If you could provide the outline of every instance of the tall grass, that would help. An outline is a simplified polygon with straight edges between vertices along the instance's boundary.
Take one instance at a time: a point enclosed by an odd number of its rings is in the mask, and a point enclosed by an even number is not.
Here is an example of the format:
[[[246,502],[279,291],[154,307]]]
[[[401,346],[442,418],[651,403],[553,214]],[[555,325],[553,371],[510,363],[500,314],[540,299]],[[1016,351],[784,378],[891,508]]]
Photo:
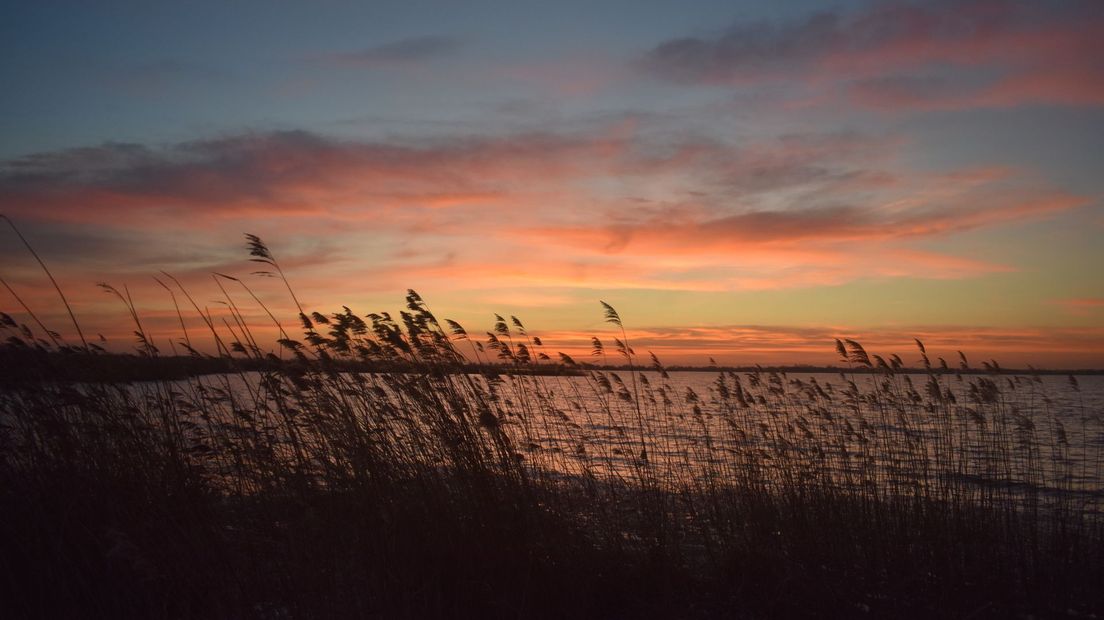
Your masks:
[[[0,380],[0,602],[9,616],[296,617],[532,617],[887,616],[993,616],[1099,612],[1104,578],[1100,412],[1082,409],[1074,430],[1066,427],[1039,377],[1006,375],[991,361],[985,374],[964,374],[930,360],[918,341],[923,373],[907,373],[901,358],[870,355],[857,341],[836,342],[842,361],[859,371],[828,382],[765,371],[719,372],[706,392],[677,383],[654,355],[642,360],[631,347],[618,311],[603,303],[621,371],[557,355],[517,319],[498,317],[494,329],[478,340],[453,320],[441,323],[412,290],[400,315],[306,312],[269,248],[250,235],[249,253],[281,281],[299,309],[297,338],[239,278],[218,274],[229,317],[219,324],[170,275],[161,280],[180,316],[180,346],[196,359],[216,357],[226,372],[140,382],[74,380],[57,369],[77,358],[94,373],[114,359],[86,343],[70,345],[28,313],[33,327],[0,315],[9,369]],[[266,344],[222,283],[241,287],[281,333],[278,343]],[[104,285],[130,316],[143,360],[161,356],[127,291]],[[209,355],[194,349],[182,306],[200,317],[217,349]],[[605,343],[595,337],[595,361],[606,359]],[[576,376],[547,375],[548,366]]]

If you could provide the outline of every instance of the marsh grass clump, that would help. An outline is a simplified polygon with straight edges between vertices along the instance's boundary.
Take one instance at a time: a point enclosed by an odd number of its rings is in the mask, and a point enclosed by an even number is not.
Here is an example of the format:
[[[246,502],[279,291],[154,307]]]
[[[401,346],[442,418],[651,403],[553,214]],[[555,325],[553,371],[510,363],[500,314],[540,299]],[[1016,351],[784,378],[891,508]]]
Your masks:
[[[551,350],[516,317],[497,317],[493,329],[478,339],[453,320],[439,320],[414,290],[399,314],[307,311],[268,246],[249,235],[249,255],[284,286],[298,311],[296,331],[283,324],[238,276],[215,274],[227,315],[217,321],[168,273],[158,279],[179,314],[183,357],[165,356],[142,326],[141,314],[126,290],[104,285],[128,313],[138,346],[131,359],[104,353],[93,343],[68,344],[22,305],[29,326],[4,313],[0,410],[0,595],[9,617],[96,616],[305,618],[310,617],[452,617],[971,616],[1086,614],[1101,610],[1104,567],[1100,413],[1081,406],[1074,419],[1054,408],[1049,385],[1037,376],[1007,374],[991,360],[982,374],[932,361],[919,340],[920,372],[909,372],[900,357],[875,355],[853,340],[835,343],[847,370],[832,380],[761,370],[742,373],[718,370],[712,382],[683,383],[652,354],[642,363],[615,308],[602,302],[612,346],[594,337],[594,365]],[[280,337],[270,346],[226,289],[236,287],[262,308]],[[216,351],[203,354],[187,330],[184,306],[199,316]],[[165,372],[136,380],[126,358]]]

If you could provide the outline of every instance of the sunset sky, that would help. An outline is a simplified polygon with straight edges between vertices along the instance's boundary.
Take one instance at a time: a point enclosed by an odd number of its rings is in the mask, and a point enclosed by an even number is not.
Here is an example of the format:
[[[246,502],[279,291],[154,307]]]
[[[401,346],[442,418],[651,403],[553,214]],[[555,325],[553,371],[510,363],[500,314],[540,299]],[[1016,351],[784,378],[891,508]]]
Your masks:
[[[57,276],[87,332],[104,334],[116,351],[134,347],[124,307],[94,285],[101,281],[128,288],[162,351],[180,334],[170,297],[151,277],[166,270],[215,313],[225,313],[212,271],[240,276],[292,324],[294,308],[275,281],[252,275],[242,233],[255,233],[267,241],[308,310],[399,310],[407,287],[419,291],[434,312],[479,333],[491,327],[494,313],[518,316],[554,350],[578,352],[606,330],[599,299],[620,310],[638,353],[651,349],[669,363],[833,363],[833,337],[850,337],[914,363],[913,336],[926,340],[933,354],[1040,367],[1104,367],[1104,2],[947,1],[943,2],[402,2],[36,2],[5,5],[0,24],[0,212],[14,221]],[[10,229],[0,230],[0,277],[69,341],[76,337],[48,282]],[[239,287],[226,289],[260,325],[265,316]],[[27,320],[14,297],[0,288],[0,310]]]

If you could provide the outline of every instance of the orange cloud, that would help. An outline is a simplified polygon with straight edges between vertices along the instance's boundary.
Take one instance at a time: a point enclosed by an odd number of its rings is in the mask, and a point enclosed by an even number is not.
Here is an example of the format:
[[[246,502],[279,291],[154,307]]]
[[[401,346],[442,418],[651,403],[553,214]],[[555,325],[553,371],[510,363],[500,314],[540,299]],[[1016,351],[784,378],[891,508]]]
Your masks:
[[[757,363],[843,365],[834,349],[834,338],[850,338],[860,341],[868,351],[885,356],[896,353],[910,366],[920,366],[920,358],[913,339],[918,338],[924,342],[933,361],[943,356],[951,367],[958,368],[958,351],[962,350],[976,367],[983,360],[995,359],[1004,366],[1075,367],[1087,368],[1104,366],[1104,328],[1063,329],[1051,328],[1000,329],[968,326],[906,327],[887,329],[829,326],[812,327],[741,325],[737,326],[684,327],[628,329],[628,340],[642,362],[647,362],[647,352],[652,351],[666,364],[705,365],[712,356],[719,364],[752,365]],[[608,346],[604,361],[613,364],[622,363],[612,346],[614,337],[621,337],[620,332],[602,331],[541,331],[531,326],[529,331],[542,339],[547,350],[565,352],[580,361],[603,363],[603,358],[593,356],[592,336],[596,336]]]
[[[891,198],[863,205],[792,208],[772,211],[752,210],[717,217],[715,212],[681,207],[646,215],[635,221],[614,221],[603,226],[587,225],[551,226],[526,230],[525,237],[587,255],[620,259],[630,263],[646,263],[681,275],[678,281],[691,282],[695,271],[728,267],[727,274],[709,273],[707,280],[726,288],[764,288],[844,282],[857,277],[881,276],[962,277],[1011,270],[1010,266],[918,250],[907,243],[999,225],[1050,217],[1088,204],[1086,199],[1057,190],[1025,189],[1012,182],[1008,170],[978,169],[910,181],[913,186],[895,187]],[[771,279],[765,285],[756,282],[756,271]]]

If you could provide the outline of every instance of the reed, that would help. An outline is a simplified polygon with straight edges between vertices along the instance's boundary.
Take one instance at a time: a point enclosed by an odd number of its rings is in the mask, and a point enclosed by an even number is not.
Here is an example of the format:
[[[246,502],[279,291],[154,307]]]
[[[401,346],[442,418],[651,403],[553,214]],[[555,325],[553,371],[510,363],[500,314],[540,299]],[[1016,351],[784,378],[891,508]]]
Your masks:
[[[1099,612],[1104,574],[1100,413],[1081,408],[1076,420],[1063,419],[1040,376],[1007,375],[991,360],[986,374],[963,374],[931,360],[918,340],[923,373],[908,373],[900,357],[870,354],[856,341],[836,342],[842,360],[857,370],[830,382],[767,371],[719,372],[705,391],[679,384],[653,354],[642,369],[617,310],[602,302],[624,370],[556,356],[516,318],[499,320],[480,342],[455,321],[439,321],[414,290],[401,313],[307,312],[269,247],[249,235],[249,254],[274,274],[299,309],[297,339],[239,277],[216,274],[228,317],[219,323],[170,275],[163,282],[181,322],[180,347],[198,364],[216,364],[221,372],[124,382],[95,374],[118,360],[89,346],[71,347],[30,313],[28,326],[3,313],[5,375],[0,380],[0,591],[8,617],[98,616],[203,617],[498,617],[923,616],[994,616]],[[237,283],[281,332],[277,343],[265,344],[222,282]],[[151,364],[167,359],[142,327],[141,314],[126,290],[103,286],[122,303],[139,341],[135,354]],[[217,344],[210,355],[194,348],[178,299],[186,300]],[[88,369],[78,380],[58,369],[75,354]],[[606,347],[595,337],[595,361],[604,360]]]

